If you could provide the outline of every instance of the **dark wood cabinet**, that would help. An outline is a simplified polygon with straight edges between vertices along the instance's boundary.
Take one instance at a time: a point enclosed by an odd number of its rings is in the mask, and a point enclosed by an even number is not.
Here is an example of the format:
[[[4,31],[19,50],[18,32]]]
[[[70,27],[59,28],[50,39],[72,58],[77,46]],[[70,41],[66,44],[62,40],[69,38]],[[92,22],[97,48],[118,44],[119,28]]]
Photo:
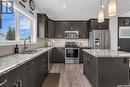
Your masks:
[[[0,87],[7,87],[7,75],[5,74],[1,76],[0,77]]]
[[[54,38],[55,34],[54,25],[55,27],[54,21],[49,19],[48,22],[48,38]]]
[[[20,66],[1,76],[0,77],[0,85],[2,84],[2,86],[0,86],[0,87],[37,87],[41,87],[42,83],[46,77],[48,73],[48,52],[46,52],[42,54],[35,58]]]
[[[65,63],[65,48],[61,47],[58,47],[54,48],[54,57],[53,62],[56,63]]]
[[[79,62],[82,63],[83,63],[83,49],[91,49],[91,47],[80,47],[80,51]]]
[[[37,14],[37,37],[44,38],[48,38],[48,17],[44,14],[39,14],[41,13]]]
[[[109,19],[104,19],[106,20],[102,23],[98,23],[97,19],[91,19],[88,21],[88,25],[89,31],[96,30],[109,30]]]
[[[48,67],[49,65],[48,70],[50,71],[52,67],[53,63],[54,55],[54,49],[51,49],[47,52],[49,52],[49,58],[48,63],[49,61],[48,65],[49,63]]]
[[[117,85],[128,85],[129,83],[129,67],[128,58],[121,58],[113,57],[115,58],[105,57],[95,57],[85,52],[83,52],[83,67],[85,76],[86,76],[92,85],[94,87],[117,87]]]
[[[34,69],[33,71],[34,67],[33,69],[34,61],[30,61],[26,64],[25,65],[25,79],[26,77],[25,81],[26,83],[25,84],[26,86],[24,87],[34,87],[33,84],[33,73]]]
[[[55,38],[65,38],[65,31],[79,31],[79,38],[88,38],[89,35],[87,34],[89,33],[88,30],[87,25],[87,21],[55,21]]]
[[[68,24],[69,23],[65,22],[56,21],[55,24],[55,38],[65,38],[65,31],[68,26]]]

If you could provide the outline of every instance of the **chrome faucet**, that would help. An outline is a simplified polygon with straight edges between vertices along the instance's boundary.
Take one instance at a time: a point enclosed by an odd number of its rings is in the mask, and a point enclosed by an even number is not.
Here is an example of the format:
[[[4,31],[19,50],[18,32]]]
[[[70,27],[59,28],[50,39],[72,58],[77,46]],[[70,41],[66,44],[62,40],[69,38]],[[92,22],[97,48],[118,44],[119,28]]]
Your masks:
[[[29,35],[29,37],[24,39],[24,47],[23,51],[27,51],[25,50],[29,48],[25,45],[28,43],[26,43],[28,39],[30,44],[31,42],[31,37]]]

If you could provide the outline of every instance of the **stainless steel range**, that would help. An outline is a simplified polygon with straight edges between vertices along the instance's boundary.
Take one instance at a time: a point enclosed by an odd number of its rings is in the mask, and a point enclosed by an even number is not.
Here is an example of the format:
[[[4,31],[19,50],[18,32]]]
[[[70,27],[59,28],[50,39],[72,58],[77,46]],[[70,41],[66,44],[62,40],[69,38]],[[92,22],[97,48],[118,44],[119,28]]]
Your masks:
[[[72,64],[79,63],[79,49],[76,43],[77,42],[66,42],[65,49],[65,63],[71,63]]]

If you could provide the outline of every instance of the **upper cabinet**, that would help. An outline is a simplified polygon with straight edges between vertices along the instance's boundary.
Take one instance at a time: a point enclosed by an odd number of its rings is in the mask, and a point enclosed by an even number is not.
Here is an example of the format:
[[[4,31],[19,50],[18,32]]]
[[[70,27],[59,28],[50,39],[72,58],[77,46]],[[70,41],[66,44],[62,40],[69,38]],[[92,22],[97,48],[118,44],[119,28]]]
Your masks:
[[[102,23],[98,23],[97,19],[90,19],[88,22],[88,27],[90,31],[93,30],[108,30],[109,28],[109,19],[104,19],[106,20]]]
[[[48,20],[48,38],[54,38],[55,32],[54,27],[55,25],[53,20]]]
[[[48,36],[48,19],[46,15],[44,14],[37,14],[37,37],[42,38],[47,38]]]
[[[44,14],[38,14],[37,19],[39,20],[37,21],[38,25],[37,23],[38,27],[37,25],[38,31],[38,37],[43,38],[63,38],[64,40],[65,36],[65,31],[78,31],[79,33],[79,37],[80,39],[84,39],[89,38],[89,31],[94,30],[108,30],[109,28],[109,19],[105,19],[105,22],[101,23],[99,23],[98,24],[97,19],[91,19],[88,21],[55,21],[51,20]]]
[[[79,31],[79,38],[88,38],[88,34],[87,21],[55,21],[55,38],[65,38],[65,31]]]
[[[65,38],[65,30],[69,29],[68,28],[68,22],[66,22],[56,21],[55,24],[55,38]]]

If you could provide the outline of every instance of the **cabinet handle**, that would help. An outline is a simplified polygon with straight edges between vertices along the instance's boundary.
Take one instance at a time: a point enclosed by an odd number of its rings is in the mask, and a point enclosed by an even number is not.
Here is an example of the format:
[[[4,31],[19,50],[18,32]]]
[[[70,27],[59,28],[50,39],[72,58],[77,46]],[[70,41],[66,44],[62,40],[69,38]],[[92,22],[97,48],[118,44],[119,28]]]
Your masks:
[[[90,62],[91,61],[87,60],[87,65],[90,65]]]
[[[127,64],[128,62],[127,58],[124,58],[123,62]]]
[[[28,68],[32,66],[33,62],[31,62],[27,64],[26,67]]]
[[[4,81],[0,83],[0,87],[7,83],[7,79],[4,80]]]

